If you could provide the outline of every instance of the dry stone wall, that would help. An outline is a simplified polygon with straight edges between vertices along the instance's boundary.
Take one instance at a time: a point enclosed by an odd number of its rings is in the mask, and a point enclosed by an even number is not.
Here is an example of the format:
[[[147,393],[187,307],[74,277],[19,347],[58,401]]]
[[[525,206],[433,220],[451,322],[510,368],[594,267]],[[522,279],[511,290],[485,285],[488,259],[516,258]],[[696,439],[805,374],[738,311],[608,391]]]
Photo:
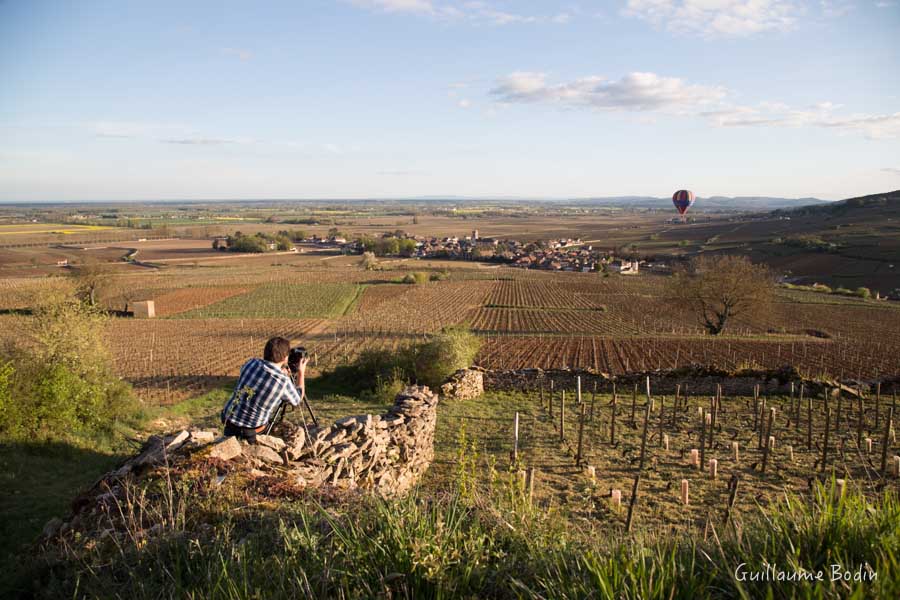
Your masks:
[[[552,370],[532,369],[510,370],[491,370],[483,372],[484,388],[488,390],[518,390],[533,391],[544,385],[547,389],[552,381],[557,389],[575,389],[577,377],[581,377],[582,390],[589,393],[595,384],[598,390],[608,394],[612,381],[616,382],[620,392],[625,393],[636,383],[643,394],[646,378],[650,377],[652,393],[673,395],[677,386],[681,386],[682,394],[687,389],[690,394],[714,395],[719,384],[726,395],[751,395],[757,385],[761,394],[789,394],[791,382],[798,389],[802,382],[811,393],[820,393],[824,388],[835,389],[839,387],[846,393],[852,395],[859,389],[865,393],[871,388],[870,382],[819,380],[804,379],[794,370],[789,368],[769,371],[748,371],[729,373],[708,369],[684,369],[652,371],[615,376],[588,370]]]
[[[476,368],[462,369],[455,372],[441,387],[441,394],[445,399],[468,400],[476,398],[480,396],[484,393],[484,374],[482,369]]]
[[[194,457],[211,459],[244,466],[251,476],[276,475],[299,487],[316,487],[328,484],[343,489],[361,488],[388,497],[404,494],[414,485],[432,462],[438,395],[423,386],[409,386],[398,394],[392,407],[385,414],[348,416],[320,429],[286,423],[281,426],[282,437],[259,435],[254,446],[233,437],[221,437],[215,431],[182,431],[172,435],[151,437],[137,455],[103,478],[107,489],[126,476],[139,476],[148,469]]]

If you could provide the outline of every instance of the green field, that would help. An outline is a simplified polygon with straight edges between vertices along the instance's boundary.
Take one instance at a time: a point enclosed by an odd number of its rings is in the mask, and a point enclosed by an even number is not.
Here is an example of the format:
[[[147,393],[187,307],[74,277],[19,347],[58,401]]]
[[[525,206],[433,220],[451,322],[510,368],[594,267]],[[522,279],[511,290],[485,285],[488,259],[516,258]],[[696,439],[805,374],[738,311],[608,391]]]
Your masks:
[[[208,306],[177,314],[174,318],[190,319],[195,318],[335,318],[348,313],[362,294],[363,286],[349,283],[298,284],[280,283],[264,284],[248,293],[226,299]]]

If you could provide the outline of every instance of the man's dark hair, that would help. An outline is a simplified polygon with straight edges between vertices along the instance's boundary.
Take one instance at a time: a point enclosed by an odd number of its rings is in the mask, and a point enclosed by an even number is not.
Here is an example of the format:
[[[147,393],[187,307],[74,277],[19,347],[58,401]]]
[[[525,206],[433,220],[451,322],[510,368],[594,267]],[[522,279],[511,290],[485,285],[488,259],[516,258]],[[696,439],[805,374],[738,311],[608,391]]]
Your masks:
[[[270,362],[278,363],[284,360],[288,356],[290,349],[290,341],[282,337],[273,337],[267,341],[264,351],[264,359]]]

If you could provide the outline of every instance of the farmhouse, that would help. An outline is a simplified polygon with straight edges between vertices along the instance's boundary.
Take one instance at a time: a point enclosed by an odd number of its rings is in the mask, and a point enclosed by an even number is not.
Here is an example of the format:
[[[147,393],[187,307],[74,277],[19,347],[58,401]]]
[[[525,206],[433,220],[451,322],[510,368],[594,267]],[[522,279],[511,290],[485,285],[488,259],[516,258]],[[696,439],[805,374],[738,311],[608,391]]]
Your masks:
[[[616,260],[611,262],[608,266],[611,271],[625,275],[626,274],[637,274],[639,271],[639,261],[635,260],[628,261],[626,260]]]

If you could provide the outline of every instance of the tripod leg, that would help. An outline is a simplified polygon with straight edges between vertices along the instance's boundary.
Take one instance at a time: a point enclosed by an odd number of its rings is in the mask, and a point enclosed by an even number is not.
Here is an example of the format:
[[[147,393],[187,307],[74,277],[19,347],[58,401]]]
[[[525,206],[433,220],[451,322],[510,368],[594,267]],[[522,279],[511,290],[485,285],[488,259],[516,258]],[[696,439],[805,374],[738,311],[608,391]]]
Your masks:
[[[304,404],[306,407],[316,427],[318,427],[318,421],[304,393],[303,400]]]

